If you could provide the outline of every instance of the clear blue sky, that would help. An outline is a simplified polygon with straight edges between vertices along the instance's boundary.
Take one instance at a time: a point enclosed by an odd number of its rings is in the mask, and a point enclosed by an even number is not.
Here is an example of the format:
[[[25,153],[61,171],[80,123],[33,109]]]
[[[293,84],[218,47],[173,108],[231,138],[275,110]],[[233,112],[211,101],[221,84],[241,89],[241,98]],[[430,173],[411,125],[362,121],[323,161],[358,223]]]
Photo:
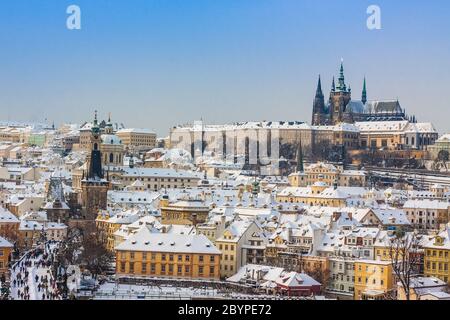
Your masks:
[[[328,95],[332,76],[338,73],[340,59],[344,58],[347,82],[352,86],[354,98],[359,98],[364,74],[367,78],[369,99],[389,99],[398,97],[403,107],[421,121],[432,121],[441,133],[450,131],[450,102],[448,96],[450,85],[450,2],[446,0],[423,1],[413,0],[347,0],[343,1],[291,0],[76,0],[8,0],[0,3],[0,119],[27,120],[42,120],[46,118],[56,123],[89,121],[95,108],[103,119],[112,111],[113,120],[130,126],[152,128],[162,135],[166,135],[170,126],[202,118],[211,123],[245,120],[310,120],[312,103],[318,74],[322,75],[325,94]],[[382,11],[382,30],[372,32],[366,28],[366,10],[369,4],[378,4]],[[82,12],[82,31],[66,30],[66,8],[71,4],[80,5]]]

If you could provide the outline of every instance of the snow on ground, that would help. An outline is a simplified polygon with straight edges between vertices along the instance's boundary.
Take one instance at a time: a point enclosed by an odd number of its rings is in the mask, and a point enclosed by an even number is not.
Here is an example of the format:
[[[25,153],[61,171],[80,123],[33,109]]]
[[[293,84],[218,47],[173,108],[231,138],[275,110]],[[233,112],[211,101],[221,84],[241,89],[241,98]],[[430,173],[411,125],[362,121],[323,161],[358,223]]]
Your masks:
[[[164,286],[159,287],[157,286],[152,286],[132,285],[109,283],[105,283],[95,292],[94,299],[103,300],[118,299],[123,300],[154,299],[158,300],[163,299],[189,299],[193,297],[213,297],[218,295],[217,290],[213,289],[200,289]]]
[[[302,299],[304,300],[309,298],[299,297],[285,297],[270,295],[251,295],[236,293],[224,293],[212,288],[202,288],[176,287],[168,285],[160,286],[128,285],[130,284],[119,284],[108,282],[99,287],[99,288],[94,294],[93,299],[96,300],[188,300],[196,298],[217,299],[227,300],[225,299],[260,300],[270,300],[289,299],[293,300]],[[78,296],[89,295],[91,294],[81,292]]]
[[[81,274],[80,269],[78,266],[74,265],[70,265],[67,269],[68,278],[67,281],[67,285],[69,292],[78,292],[76,291],[80,288],[81,282]]]
[[[54,254],[57,247],[56,242],[48,245],[47,251],[48,255],[48,259],[44,261],[44,255],[42,254],[37,255],[35,250],[32,250],[26,253],[11,269],[11,293],[10,295],[13,300],[43,300],[60,299],[56,292],[56,286],[52,285],[53,277],[50,268],[43,264]],[[25,292],[27,287],[29,292]],[[24,276],[28,273],[28,277]],[[46,277],[48,281],[44,281]],[[47,288],[43,288],[43,286],[47,286]]]

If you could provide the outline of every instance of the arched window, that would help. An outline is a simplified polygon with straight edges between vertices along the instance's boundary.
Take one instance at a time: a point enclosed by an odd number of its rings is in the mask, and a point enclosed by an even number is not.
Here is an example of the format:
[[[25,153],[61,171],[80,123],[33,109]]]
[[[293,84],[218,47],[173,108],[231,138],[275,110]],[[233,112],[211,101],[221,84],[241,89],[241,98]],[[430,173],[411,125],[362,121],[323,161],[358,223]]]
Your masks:
[[[109,160],[110,163],[113,163],[114,161],[114,157],[113,153],[110,153]]]
[[[94,143],[94,150],[98,150],[98,144],[96,143]]]

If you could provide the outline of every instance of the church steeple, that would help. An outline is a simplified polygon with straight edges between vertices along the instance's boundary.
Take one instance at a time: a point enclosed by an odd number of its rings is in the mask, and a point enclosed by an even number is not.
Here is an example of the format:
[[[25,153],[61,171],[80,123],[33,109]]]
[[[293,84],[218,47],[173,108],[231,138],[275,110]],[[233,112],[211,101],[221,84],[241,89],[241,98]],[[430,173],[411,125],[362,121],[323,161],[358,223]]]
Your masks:
[[[297,164],[296,170],[299,174],[300,173],[304,171],[303,156],[301,140],[299,141],[299,145],[297,149],[297,154],[296,158]]]
[[[316,92],[316,98],[323,98],[323,94],[321,84],[321,79],[320,75],[319,75],[317,87]]]
[[[321,125],[326,112],[325,107],[325,102],[323,92],[322,93],[321,78],[319,74],[319,76],[316,92],[313,104],[313,111],[312,124],[315,125]]]
[[[97,114],[97,110],[95,110],[94,115],[94,119],[92,127],[92,132],[94,136],[99,135],[100,131],[100,128],[98,122]]]
[[[366,83],[366,79],[364,76],[363,89],[362,94],[362,98],[361,100],[364,105],[365,105],[367,101],[367,96]]]
[[[91,153],[87,160],[88,164],[88,168],[87,177],[89,179],[96,179],[100,178],[101,179],[104,177],[101,164],[101,154],[100,147],[101,143],[100,130],[98,123],[97,115],[97,111],[95,111],[94,119],[93,124],[91,131],[92,131],[91,140]]]
[[[341,91],[346,92],[347,88],[345,82],[344,70],[343,63],[343,59],[341,62],[340,71],[340,75],[338,79],[338,88],[337,86],[338,91]]]
[[[94,118],[93,125],[96,126],[98,125],[98,123],[97,110],[95,110],[94,113]]]
[[[332,86],[331,91],[334,92],[336,91],[335,81],[335,77],[333,75]]]
[[[351,87],[346,85],[345,81],[343,61],[342,60],[340,67],[340,71],[336,88],[334,88],[335,84],[333,78],[333,86],[332,90],[330,94],[329,105],[329,123],[333,125],[344,122],[348,122],[352,123],[354,121],[348,117],[347,107],[351,99]],[[347,118],[344,118],[344,114],[346,114]]]
[[[109,113],[108,118],[108,122],[106,124],[105,129],[105,133],[108,134],[113,134],[113,125],[111,121],[111,113]]]

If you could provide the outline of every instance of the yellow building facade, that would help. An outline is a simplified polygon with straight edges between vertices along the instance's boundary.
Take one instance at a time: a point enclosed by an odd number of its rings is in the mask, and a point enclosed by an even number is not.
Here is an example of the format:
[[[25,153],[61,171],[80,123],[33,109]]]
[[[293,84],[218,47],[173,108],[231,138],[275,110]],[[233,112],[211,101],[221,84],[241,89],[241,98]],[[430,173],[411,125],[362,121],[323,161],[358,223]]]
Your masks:
[[[431,238],[429,242],[424,245],[424,272],[425,276],[438,278],[450,284],[450,244],[449,239],[450,227],[446,227],[448,228],[437,235]]]
[[[394,278],[392,265],[390,261],[364,260],[355,261],[355,268],[354,272],[355,276],[354,291],[354,300],[381,300],[385,299],[386,295],[394,289]]]
[[[9,268],[10,255],[13,248],[13,246],[10,242],[5,239],[1,237],[0,238],[0,277],[4,276],[6,277],[8,276]]]
[[[155,148],[156,144],[156,134],[150,130],[144,129],[121,129],[116,134],[122,141],[125,146],[126,147],[133,150],[137,148],[146,148],[151,149]]]
[[[220,278],[220,252],[204,235],[189,235],[159,234],[151,233],[145,227],[116,247],[116,276],[121,277],[156,277],[194,279],[206,279],[215,280]]]
[[[198,200],[183,200],[172,204],[162,201],[161,210],[161,222],[164,224],[189,225],[196,225],[200,223],[204,223],[206,220],[210,211],[209,207],[204,205],[202,201]]]
[[[314,206],[345,207],[347,197],[343,193],[339,192],[338,188],[329,187],[325,182],[317,182],[311,186],[305,187],[289,187],[284,189],[276,195],[276,202],[293,203],[300,203],[305,205]]]

